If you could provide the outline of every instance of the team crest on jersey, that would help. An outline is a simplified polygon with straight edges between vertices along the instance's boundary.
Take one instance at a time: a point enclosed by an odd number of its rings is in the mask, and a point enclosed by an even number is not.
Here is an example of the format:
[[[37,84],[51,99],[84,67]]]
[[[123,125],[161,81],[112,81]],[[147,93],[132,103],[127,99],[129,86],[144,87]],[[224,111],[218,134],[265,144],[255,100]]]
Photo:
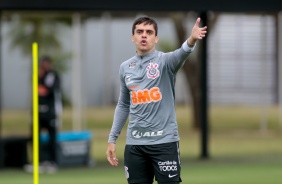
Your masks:
[[[150,79],[156,79],[158,76],[159,78],[160,72],[158,69],[158,65],[157,63],[153,64],[155,63],[149,63],[149,67],[148,65],[146,69],[147,71],[147,77]]]

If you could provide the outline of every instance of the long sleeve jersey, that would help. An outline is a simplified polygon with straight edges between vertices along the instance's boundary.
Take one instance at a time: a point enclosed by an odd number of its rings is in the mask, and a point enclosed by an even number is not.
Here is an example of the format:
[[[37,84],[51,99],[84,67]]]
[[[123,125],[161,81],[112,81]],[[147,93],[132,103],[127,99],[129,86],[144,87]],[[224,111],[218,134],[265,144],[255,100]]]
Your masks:
[[[120,93],[117,105],[115,110],[113,124],[109,136],[108,143],[115,143],[129,115],[129,121],[127,129],[126,142],[127,145],[149,145],[165,143],[179,141],[178,127],[175,110],[175,91],[176,73],[183,65],[194,48],[189,48],[186,40],[182,45],[182,47],[172,52],[165,53],[155,50],[154,51],[144,55],[136,55],[120,65],[119,75],[120,77]]]

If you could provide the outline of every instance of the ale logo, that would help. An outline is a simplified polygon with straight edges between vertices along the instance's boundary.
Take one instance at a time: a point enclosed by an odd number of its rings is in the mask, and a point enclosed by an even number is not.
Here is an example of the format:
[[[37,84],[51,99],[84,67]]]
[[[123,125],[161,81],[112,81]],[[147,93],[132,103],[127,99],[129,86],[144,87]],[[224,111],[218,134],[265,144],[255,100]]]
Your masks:
[[[146,69],[147,71],[147,77],[150,79],[156,79],[158,76],[159,78],[160,72],[158,69],[158,65],[157,63],[153,64],[155,63],[149,63],[149,67],[148,65]]]
[[[150,138],[162,136],[164,135],[164,131],[163,130],[157,131],[147,131],[141,128],[142,129],[138,128],[134,130],[133,130],[131,134],[132,134],[133,137],[137,139],[144,138]]]
[[[162,99],[162,95],[159,88],[158,87],[154,87],[150,89],[151,90],[146,89],[135,91],[131,91],[131,100],[134,105],[147,103],[156,102],[160,101]]]

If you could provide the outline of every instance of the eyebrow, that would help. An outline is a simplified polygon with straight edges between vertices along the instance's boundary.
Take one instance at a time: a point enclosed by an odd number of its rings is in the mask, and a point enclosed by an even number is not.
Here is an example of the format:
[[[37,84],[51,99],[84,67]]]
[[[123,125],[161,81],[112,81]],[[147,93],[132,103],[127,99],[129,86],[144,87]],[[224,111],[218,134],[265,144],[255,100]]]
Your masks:
[[[136,31],[147,31],[145,32],[150,31],[154,32],[154,30],[150,29],[144,29],[146,30],[142,29],[136,29]]]

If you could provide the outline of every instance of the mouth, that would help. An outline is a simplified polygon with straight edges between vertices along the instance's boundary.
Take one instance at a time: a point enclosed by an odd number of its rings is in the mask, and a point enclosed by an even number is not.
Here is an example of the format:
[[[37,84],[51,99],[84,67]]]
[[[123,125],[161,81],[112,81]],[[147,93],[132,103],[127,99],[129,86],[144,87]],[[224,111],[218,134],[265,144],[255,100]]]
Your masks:
[[[146,40],[142,40],[141,43],[141,45],[146,45],[147,43],[147,41]]]

